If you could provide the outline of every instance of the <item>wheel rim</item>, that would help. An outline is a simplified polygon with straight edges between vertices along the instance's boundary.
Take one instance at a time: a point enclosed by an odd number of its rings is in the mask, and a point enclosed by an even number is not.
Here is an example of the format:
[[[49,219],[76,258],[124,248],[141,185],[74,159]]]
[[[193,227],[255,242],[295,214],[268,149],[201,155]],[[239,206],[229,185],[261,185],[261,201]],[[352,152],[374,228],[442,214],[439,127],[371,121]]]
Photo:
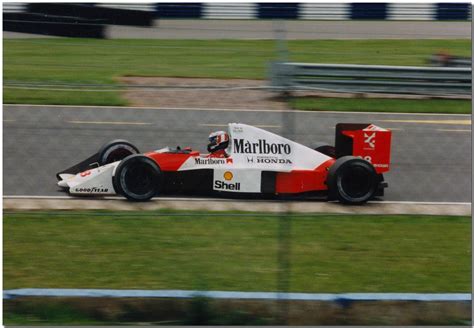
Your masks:
[[[136,162],[124,168],[121,175],[122,184],[127,191],[129,193],[135,196],[140,197],[148,196],[150,193],[154,193],[157,181],[156,180],[156,172],[150,164],[141,162]]]
[[[339,190],[349,197],[353,199],[362,199],[366,197],[371,194],[373,188],[372,175],[370,171],[366,167],[359,165],[352,165],[341,175],[338,181]]]

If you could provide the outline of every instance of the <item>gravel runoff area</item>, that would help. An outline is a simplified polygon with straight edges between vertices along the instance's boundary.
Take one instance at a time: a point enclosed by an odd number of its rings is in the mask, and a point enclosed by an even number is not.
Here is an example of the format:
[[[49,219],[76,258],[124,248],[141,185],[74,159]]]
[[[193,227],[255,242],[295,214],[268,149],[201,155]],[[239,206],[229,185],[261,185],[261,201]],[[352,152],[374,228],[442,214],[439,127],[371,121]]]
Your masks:
[[[263,109],[284,110],[289,108],[276,92],[268,90],[269,83],[265,80],[237,79],[188,78],[158,77],[136,77],[130,76],[117,78],[120,83],[136,87],[131,87],[122,92],[122,96],[128,101],[131,106],[144,107],[196,108],[254,109]],[[359,95],[344,93],[315,91],[305,92],[292,92],[292,96],[309,97],[350,98],[373,98],[396,99],[427,99],[427,96],[386,94],[369,94]],[[459,96],[453,98],[464,98]]]
[[[255,109],[287,109],[285,102],[277,99],[277,94],[264,89],[267,85],[267,81],[259,80],[237,79],[182,78],[154,77],[123,77],[118,80],[122,83],[130,85],[151,86],[148,88],[130,88],[123,92],[124,98],[133,106],[157,107],[208,108]],[[166,87],[162,89],[152,88],[155,86]],[[215,88],[224,88],[219,90]]]

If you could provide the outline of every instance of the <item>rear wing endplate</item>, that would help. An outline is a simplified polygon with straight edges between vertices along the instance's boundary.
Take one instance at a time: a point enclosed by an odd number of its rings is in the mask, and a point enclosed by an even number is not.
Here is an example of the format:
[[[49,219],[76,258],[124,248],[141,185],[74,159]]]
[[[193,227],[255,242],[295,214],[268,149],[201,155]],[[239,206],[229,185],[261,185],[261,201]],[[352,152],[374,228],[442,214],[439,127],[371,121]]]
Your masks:
[[[337,158],[348,155],[360,157],[372,163],[377,173],[383,173],[389,171],[390,167],[391,135],[391,131],[372,124],[348,123],[340,123],[336,125],[336,136],[335,145]]]

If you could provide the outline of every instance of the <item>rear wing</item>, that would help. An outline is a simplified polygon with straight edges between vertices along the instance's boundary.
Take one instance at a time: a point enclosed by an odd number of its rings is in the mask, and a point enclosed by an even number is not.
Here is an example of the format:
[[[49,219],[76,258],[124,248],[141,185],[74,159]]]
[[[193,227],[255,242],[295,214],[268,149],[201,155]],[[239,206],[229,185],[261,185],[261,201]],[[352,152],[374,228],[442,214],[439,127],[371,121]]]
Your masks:
[[[344,123],[340,123],[336,125],[336,138],[335,142],[336,158],[348,155],[351,155],[363,158],[372,163],[377,173],[383,173],[390,170],[391,130],[384,129],[372,124]]]

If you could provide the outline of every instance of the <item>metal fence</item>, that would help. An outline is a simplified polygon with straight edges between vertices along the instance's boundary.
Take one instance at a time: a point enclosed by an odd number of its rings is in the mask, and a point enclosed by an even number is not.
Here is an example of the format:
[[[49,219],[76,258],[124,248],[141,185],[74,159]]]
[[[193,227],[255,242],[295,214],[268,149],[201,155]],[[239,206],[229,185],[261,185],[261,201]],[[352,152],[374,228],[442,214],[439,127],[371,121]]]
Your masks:
[[[333,145],[336,124],[340,122],[369,122],[393,130],[393,171],[386,176],[389,186],[385,200],[396,202],[437,202],[444,207],[449,202],[470,202],[471,185],[466,176],[471,176],[470,116],[443,117],[371,113],[342,113],[295,110],[292,105],[274,97],[265,86],[265,64],[276,57],[287,63],[289,56],[310,62],[329,55],[337,61],[355,61],[366,53],[360,47],[346,47],[343,53],[325,43],[303,48],[291,42],[285,55],[284,41],[276,52],[272,41],[250,40],[234,42],[199,41],[192,28],[183,23],[169,32],[185,35],[187,39],[131,41],[40,39],[13,39],[5,41],[5,102],[12,102],[12,90],[17,90],[21,103],[34,103],[44,97],[52,98],[46,106],[4,105],[4,195],[65,197],[56,188],[54,173],[93,153],[105,142],[119,138],[127,139],[143,151],[169,146],[189,146],[204,153],[209,132],[226,129],[229,122],[240,122],[258,126],[313,148],[318,143]],[[456,241],[447,232],[444,239],[430,245],[424,241],[423,227],[404,218],[365,222],[370,228],[354,233],[364,222],[364,217],[349,217],[357,209],[341,207],[348,215],[339,217],[314,214],[299,217],[293,213],[295,202],[266,202],[270,208],[281,208],[278,214],[270,216],[265,213],[214,213],[185,212],[190,198],[180,198],[179,212],[147,211],[149,204],[138,205],[139,211],[108,214],[96,210],[84,218],[71,210],[55,221],[56,212],[25,214],[5,213],[5,276],[6,288],[45,286],[50,278],[51,286],[87,288],[212,290],[272,292],[272,314],[282,324],[288,323],[307,308],[286,302],[295,298],[295,291],[326,293],[331,290],[330,281],[344,282],[349,276],[358,284],[345,291],[391,291],[391,284],[402,281],[400,290],[411,291],[428,276],[433,287],[450,279],[445,291],[465,290],[457,285],[460,275],[441,271],[450,267],[442,248]],[[398,52],[377,54],[384,60],[419,58],[419,54],[407,47]],[[247,22],[220,31],[225,36],[249,30]],[[199,199],[200,203],[225,209],[224,201]],[[403,240],[390,228],[399,224],[406,233]],[[304,311],[323,318],[326,309]],[[60,96],[75,105],[87,103],[94,106],[65,106]],[[426,260],[423,271],[413,268],[413,263]],[[469,250],[462,243],[455,251],[464,254]],[[346,313],[337,308],[344,320],[353,308],[347,306]],[[132,107],[113,107],[122,99]],[[86,278],[74,286],[69,283],[81,275]],[[119,272],[122,280],[113,280],[112,272]],[[122,206],[123,200],[104,200]],[[86,200],[78,199],[83,209],[87,209]],[[56,281],[62,277],[69,280],[67,284]],[[33,215],[47,215],[45,221]],[[377,264],[370,268],[365,259]],[[390,29],[391,36],[398,37],[397,32]],[[459,269],[470,266],[459,262]],[[18,247],[29,250],[19,254]],[[341,298],[341,293],[329,297]],[[432,30],[430,37],[438,37]],[[307,201],[308,206],[318,203]]]
[[[469,95],[471,91],[471,68],[420,67],[400,66],[363,65],[331,64],[284,63],[276,63],[272,64],[270,74],[271,84],[275,89],[293,91],[312,90],[336,92],[361,93],[415,94],[420,95]]]

